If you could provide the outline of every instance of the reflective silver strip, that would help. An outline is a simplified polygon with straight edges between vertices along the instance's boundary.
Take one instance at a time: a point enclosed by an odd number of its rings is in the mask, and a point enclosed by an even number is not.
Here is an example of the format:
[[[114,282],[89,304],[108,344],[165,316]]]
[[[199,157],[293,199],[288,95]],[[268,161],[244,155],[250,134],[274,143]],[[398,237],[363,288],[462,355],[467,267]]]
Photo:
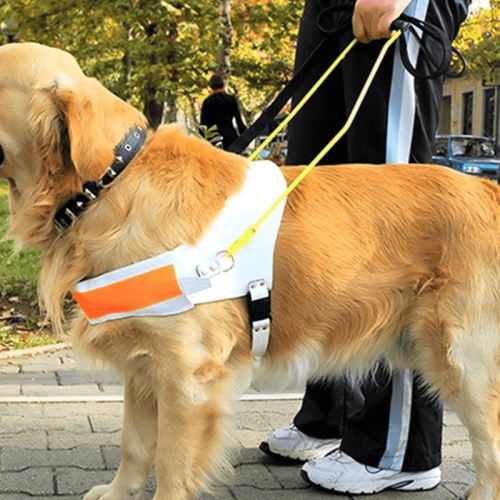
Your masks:
[[[408,369],[403,371],[395,373],[392,378],[392,395],[386,449],[378,467],[382,469],[387,469],[401,471],[408,443],[412,404],[413,376],[413,372]]]
[[[414,81],[414,77],[406,71],[402,63],[399,50],[395,50],[395,55],[389,103],[386,151],[386,163],[407,163],[409,160],[415,120],[416,99]],[[410,3],[404,13],[425,21],[430,0],[415,0]],[[408,39],[408,54],[411,64],[415,65],[419,55],[420,45],[415,41],[413,36]]]

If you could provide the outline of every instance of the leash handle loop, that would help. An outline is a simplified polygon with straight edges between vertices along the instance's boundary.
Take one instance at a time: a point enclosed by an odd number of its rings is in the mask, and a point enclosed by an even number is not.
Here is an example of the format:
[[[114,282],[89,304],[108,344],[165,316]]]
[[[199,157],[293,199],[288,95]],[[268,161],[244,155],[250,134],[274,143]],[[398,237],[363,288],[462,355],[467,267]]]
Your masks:
[[[432,79],[442,76],[446,74],[450,65],[451,59],[451,45],[445,32],[438,27],[430,23],[402,13],[398,19],[393,22],[391,26],[404,26],[404,31],[408,31],[420,48],[424,57],[420,58],[422,65],[426,65],[429,70],[417,69],[417,60],[412,64],[408,51],[408,42],[406,37],[402,37],[400,45],[400,53],[402,62],[406,70],[414,77],[418,79]],[[434,52],[431,52],[426,44],[434,43]],[[422,35],[425,35],[427,42],[425,42]]]

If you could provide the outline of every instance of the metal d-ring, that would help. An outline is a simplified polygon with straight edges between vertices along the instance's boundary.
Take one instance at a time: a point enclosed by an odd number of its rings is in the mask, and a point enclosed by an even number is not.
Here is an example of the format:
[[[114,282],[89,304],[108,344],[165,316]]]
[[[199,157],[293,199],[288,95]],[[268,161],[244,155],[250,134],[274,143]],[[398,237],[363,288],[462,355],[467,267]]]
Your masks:
[[[232,256],[227,257],[227,250],[224,250],[215,255],[220,259],[221,265],[221,270],[222,272],[226,272],[233,268],[235,263],[234,256],[230,255]]]

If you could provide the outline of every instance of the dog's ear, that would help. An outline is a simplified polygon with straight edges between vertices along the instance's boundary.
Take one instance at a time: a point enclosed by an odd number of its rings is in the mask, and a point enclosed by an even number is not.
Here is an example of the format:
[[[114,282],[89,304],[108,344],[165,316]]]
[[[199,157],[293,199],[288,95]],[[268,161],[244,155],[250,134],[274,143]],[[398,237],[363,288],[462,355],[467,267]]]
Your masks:
[[[98,86],[97,82],[88,79],[76,82],[72,87],[59,88],[56,95],[56,102],[63,122],[68,132],[70,144],[70,154],[71,160],[78,174],[85,180],[97,180],[111,163],[113,159],[113,150],[116,144],[111,142],[105,121],[105,110],[109,103],[104,92],[100,95],[94,91],[94,87]]]
[[[34,89],[33,93],[30,100],[30,110],[29,123],[34,139],[34,145],[36,150],[36,154],[44,168],[53,177],[60,177],[69,167],[73,168],[69,156],[69,140],[65,126],[56,100],[57,82],[52,84]]]
[[[50,165],[60,169],[61,163],[64,169],[74,168],[79,178],[85,180],[98,180],[113,161],[115,147],[119,144],[129,129],[134,125],[146,126],[146,120],[142,114],[107,90],[98,81],[83,76],[77,80],[73,80],[61,74],[53,81],[52,85],[38,88],[32,100],[32,122],[39,145],[40,152]],[[53,158],[54,153],[59,155],[60,160]]]

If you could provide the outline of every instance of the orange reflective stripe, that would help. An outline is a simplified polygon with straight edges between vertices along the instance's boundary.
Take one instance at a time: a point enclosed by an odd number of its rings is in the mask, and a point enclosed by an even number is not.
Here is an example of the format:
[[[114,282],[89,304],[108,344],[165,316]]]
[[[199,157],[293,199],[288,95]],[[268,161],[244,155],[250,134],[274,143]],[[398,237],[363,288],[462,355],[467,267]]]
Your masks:
[[[100,318],[107,315],[138,310],[182,295],[173,264],[155,269],[133,277],[95,289],[85,292],[72,291],[72,295],[90,320]]]

